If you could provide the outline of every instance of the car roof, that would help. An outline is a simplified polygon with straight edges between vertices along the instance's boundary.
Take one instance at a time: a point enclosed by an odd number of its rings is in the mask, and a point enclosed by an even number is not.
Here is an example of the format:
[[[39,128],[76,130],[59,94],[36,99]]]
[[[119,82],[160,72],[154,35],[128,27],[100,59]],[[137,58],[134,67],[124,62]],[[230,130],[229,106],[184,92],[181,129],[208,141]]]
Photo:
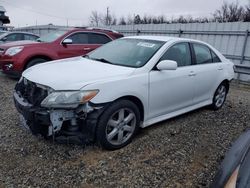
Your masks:
[[[28,32],[14,31],[9,31],[4,34],[18,34],[16,33],[24,34],[28,34],[36,36],[39,36],[33,33]]]
[[[85,31],[94,32],[109,33],[122,34],[117,31],[111,29],[96,27],[75,27],[68,30],[71,31]]]
[[[185,41],[194,42],[205,43],[202,41],[186,38],[173,37],[163,36],[156,36],[146,35],[142,35],[140,36],[133,36],[123,37],[126,38],[136,39],[149,40],[153,40],[166,42],[173,41],[173,42],[176,41],[176,42],[179,41]]]

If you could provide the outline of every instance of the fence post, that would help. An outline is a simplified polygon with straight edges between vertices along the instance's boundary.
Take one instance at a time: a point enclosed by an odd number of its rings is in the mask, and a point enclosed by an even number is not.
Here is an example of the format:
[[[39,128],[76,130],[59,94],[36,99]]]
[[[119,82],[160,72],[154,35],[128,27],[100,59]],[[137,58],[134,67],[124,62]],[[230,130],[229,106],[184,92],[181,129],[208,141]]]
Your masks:
[[[181,29],[179,29],[178,34],[179,34],[178,36],[180,39],[183,32]]]
[[[137,37],[141,32],[139,29],[137,29],[136,33]]]
[[[245,33],[244,43],[243,44],[242,51],[241,55],[240,64],[244,64],[243,63],[244,60],[246,47],[249,34],[249,30],[246,30]],[[237,80],[238,78],[238,82],[239,84],[240,74],[240,73],[238,73]]]

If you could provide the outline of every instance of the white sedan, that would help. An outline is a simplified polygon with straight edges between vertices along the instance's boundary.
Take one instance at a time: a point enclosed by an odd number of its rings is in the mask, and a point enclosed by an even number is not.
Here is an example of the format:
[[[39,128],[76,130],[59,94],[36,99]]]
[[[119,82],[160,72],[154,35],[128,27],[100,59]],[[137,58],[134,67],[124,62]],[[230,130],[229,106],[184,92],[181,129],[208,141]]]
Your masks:
[[[120,148],[130,143],[140,126],[143,128],[153,124],[202,107],[209,105],[216,110],[222,107],[229,89],[229,83],[234,77],[233,63],[228,60],[219,52],[210,45],[200,41],[188,39],[153,36],[136,36],[122,38],[109,43],[84,56],[40,64],[30,68],[24,72],[15,89],[14,98],[16,107],[20,113],[24,123],[35,134],[40,134],[62,142],[73,142],[96,141],[103,147],[111,150]]]

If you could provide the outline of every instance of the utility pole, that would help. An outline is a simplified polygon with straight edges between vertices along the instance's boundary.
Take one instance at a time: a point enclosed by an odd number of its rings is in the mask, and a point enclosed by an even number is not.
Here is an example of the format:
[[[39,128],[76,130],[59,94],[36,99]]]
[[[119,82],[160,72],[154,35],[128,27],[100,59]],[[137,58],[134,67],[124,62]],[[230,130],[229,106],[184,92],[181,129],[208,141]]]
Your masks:
[[[107,11],[106,22],[107,27],[109,24],[109,7],[107,7]]]

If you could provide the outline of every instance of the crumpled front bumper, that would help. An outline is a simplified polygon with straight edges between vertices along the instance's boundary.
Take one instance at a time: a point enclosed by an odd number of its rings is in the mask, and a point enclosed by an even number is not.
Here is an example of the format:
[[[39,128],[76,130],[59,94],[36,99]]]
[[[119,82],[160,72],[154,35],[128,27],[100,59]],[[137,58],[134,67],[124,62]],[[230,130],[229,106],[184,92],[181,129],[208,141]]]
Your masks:
[[[35,135],[39,134],[47,138],[52,138],[56,141],[63,143],[84,144],[92,142],[95,140],[95,131],[97,124],[98,118],[102,113],[108,104],[96,105],[92,104],[92,107],[88,103],[76,109],[55,109],[51,110],[44,108],[40,107],[36,107],[29,103],[24,99],[15,91],[14,94],[14,102],[17,109],[23,118],[25,122],[31,131]]]
[[[14,100],[15,106],[19,113],[22,115],[26,122],[25,122],[28,126],[34,135],[35,134],[40,134],[46,137],[47,135],[48,137],[48,130],[51,123],[50,118],[49,112],[45,109],[39,108],[40,107],[35,107],[27,102],[15,92],[14,93]]]

